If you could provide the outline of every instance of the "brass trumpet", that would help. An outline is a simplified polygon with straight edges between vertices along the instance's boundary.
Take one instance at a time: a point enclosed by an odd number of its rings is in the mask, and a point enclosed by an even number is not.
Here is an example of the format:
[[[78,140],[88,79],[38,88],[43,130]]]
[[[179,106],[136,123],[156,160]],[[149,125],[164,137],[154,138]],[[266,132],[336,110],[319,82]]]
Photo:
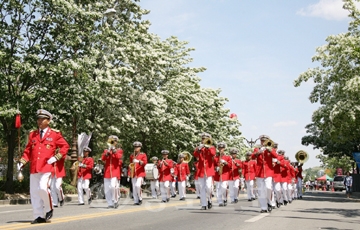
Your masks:
[[[206,148],[208,148],[213,145],[213,140],[211,138],[208,138],[204,139],[203,143]]]
[[[270,148],[274,148],[274,143],[271,139],[267,139],[263,142],[263,146],[267,148],[270,147]]]
[[[130,178],[134,178],[135,170],[135,163],[131,163],[129,164],[130,174]]]
[[[185,163],[189,163],[192,159],[192,156],[189,152],[185,151],[181,153],[184,154],[185,158],[184,156],[184,161]]]

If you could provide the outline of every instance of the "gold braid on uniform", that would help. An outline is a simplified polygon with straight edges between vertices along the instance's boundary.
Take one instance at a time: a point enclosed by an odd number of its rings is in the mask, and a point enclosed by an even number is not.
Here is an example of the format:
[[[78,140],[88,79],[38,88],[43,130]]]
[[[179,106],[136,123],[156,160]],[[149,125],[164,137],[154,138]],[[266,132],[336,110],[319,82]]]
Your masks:
[[[59,153],[57,153],[54,157],[58,160],[60,160],[62,157],[63,156]]]
[[[22,158],[18,161],[24,165],[28,162],[23,158]]]

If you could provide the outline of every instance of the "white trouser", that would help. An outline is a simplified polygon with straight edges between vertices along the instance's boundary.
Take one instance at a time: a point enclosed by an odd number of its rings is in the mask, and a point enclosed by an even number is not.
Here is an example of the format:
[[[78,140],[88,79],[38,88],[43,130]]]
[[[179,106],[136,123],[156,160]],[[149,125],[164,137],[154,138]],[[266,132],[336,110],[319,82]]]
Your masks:
[[[54,176],[55,177],[51,177],[51,183],[50,188],[52,200],[53,205],[58,205],[58,201],[62,201],[64,198],[64,194],[62,188],[62,178],[57,178]]]
[[[297,179],[298,179],[297,184],[298,195],[302,197],[303,193],[302,192],[302,180],[299,176]]]
[[[267,204],[269,204],[272,206],[274,206],[273,202],[273,198],[272,193],[273,193],[272,188],[272,177],[268,177],[266,178],[256,178],[256,181],[258,190],[259,198],[258,198],[261,209],[262,210],[267,210]]]
[[[157,196],[159,192],[159,181],[157,180],[152,180],[150,181],[151,189],[152,197],[155,198],[157,198]]]
[[[239,187],[240,183],[240,179],[235,179],[237,180],[230,180],[228,181],[229,187],[229,191],[230,199],[231,201],[235,201],[235,199],[238,199]]]
[[[226,200],[227,200],[227,191],[228,181],[219,181],[217,184],[217,200],[219,204],[223,204],[223,201]]]
[[[91,197],[91,192],[89,187],[90,181],[89,179],[84,179],[81,177],[82,178],[78,178],[77,186],[78,194],[78,202],[79,204],[83,204],[84,202],[84,192],[85,190],[88,199],[92,198]]]
[[[173,196],[176,195],[176,187],[175,189],[176,185],[176,183],[177,182],[174,181],[170,182],[171,195]]]
[[[142,199],[141,186],[143,182],[143,177],[133,177],[132,179],[132,183],[133,193],[134,203],[140,203],[138,202],[143,200]]]
[[[213,182],[212,180],[212,176],[208,177],[204,176],[205,177],[199,177],[198,179],[200,187],[200,197],[201,205],[203,206],[207,206],[207,202],[210,201],[211,203],[211,196],[213,187],[212,186]]]
[[[186,196],[186,182],[185,180],[183,181],[178,181],[178,190],[180,198],[185,198]]]
[[[165,201],[170,198],[170,181],[166,181],[164,182],[160,182],[160,188],[162,200]]]
[[[246,180],[245,183],[246,183],[247,193],[248,200],[253,199],[251,198],[255,198],[254,191],[253,186],[254,188],[254,180]]]
[[[198,180],[196,180],[194,181],[195,185],[195,191],[197,196],[200,197],[200,184]]]
[[[274,182],[274,191],[276,195],[276,200],[278,203],[282,203],[282,194],[281,183],[279,182]]]
[[[288,183],[287,186],[288,187],[287,194],[288,201],[292,201],[293,191],[293,187],[291,183]]]
[[[52,204],[49,188],[51,173],[49,172],[47,173],[38,173],[30,174],[30,188],[31,202],[33,209],[33,215],[34,219],[40,217],[44,218],[45,216],[43,211],[48,212],[53,209]]]
[[[282,204],[284,201],[288,201],[288,196],[287,192],[288,194],[288,189],[287,182],[281,182],[282,191],[282,195],[280,201]]]
[[[104,187],[105,197],[107,202],[109,206],[113,206],[114,204],[118,202],[119,193],[118,192],[119,187],[118,183],[118,179],[115,177],[111,177],[113,178],[104,178]]]

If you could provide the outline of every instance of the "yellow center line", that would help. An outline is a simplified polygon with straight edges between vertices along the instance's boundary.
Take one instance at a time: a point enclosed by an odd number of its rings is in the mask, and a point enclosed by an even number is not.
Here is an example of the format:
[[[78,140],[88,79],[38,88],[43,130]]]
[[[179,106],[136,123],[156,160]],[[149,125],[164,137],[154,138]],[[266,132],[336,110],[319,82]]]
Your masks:
[[[56,218],[52,219],[51,220],[51,224],[55,224],[68,222],[93,218],[97,218],[106,216],[110,216],[119,214],[123,214],[137,212],[142,211],[159,209],[159,208],[163,209],[171,207],[178,206],[179,204],[183,204],[181,206],[192,203],[192,201],[188,202],[188,201],[184,202],[180,202],[172,203],[165,204],[161,203],[157,205],[146,205],[149,203],[143,203],[144,207],[126,209],[120,210],[122,209],[117,209],[113,211],[108,212],[104,212],[99,215],[99,213],[86,214],[74,216],[69,216],[60,218]],[[0,229],[8,229],[6,230],[15,229],[21,229],[26,228],[39,227],[39,224],[22,223],[18,223],[16,224],[2,225],[1,224]],[[41,226],[44,224],[40,224]]]

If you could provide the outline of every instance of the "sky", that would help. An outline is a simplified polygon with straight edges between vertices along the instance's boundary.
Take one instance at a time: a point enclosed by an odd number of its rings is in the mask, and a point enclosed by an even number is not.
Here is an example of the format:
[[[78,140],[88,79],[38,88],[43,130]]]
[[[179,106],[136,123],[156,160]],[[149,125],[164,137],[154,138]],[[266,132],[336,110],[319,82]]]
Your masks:
[[[197,75],[202,79],[200,85],[205,88],[222,89],[220,96],[228,98],[229,102],[224,106],[229,109],[231,113],[235,113],[242,125],[240,129],[244,137],[250,141],[256,139],[263,134],[268,135],[271,139],[279,144],[279,149],[285,150],[285,155],[289,156],[290,160],[295,161],[296,151],[303,150],[309,154],[309,159],[304,165],[304,169],[321,165],[320,161],[314,156],[321,154],[320,150],[301,145],[301,138],[306,135],[305,126],[311,123],[311,118],[314,110],[318,108],[320,104],[312,104],[308,99],[314,86],[312,81],[304,83],[299,87],[294,87],[292,82],[308,69],[321,65],[317,62],[312,62],[312,58],[316,53],[316,48],[326,44],[326,40],[328,36],[347,32],[349,23],[348,12],[342,8],[342,0],[232,0],[141,0],[140,5],[143,9],[151,10],[149,14],[142,18],[151,21],[150,32],[156,34],[163,40],[171,36],[176,36],[179,40],[189,42],[188,47],[195,48],[191,55],[193,59],[191,66],[196,67],[205,67],[206,71]]]

